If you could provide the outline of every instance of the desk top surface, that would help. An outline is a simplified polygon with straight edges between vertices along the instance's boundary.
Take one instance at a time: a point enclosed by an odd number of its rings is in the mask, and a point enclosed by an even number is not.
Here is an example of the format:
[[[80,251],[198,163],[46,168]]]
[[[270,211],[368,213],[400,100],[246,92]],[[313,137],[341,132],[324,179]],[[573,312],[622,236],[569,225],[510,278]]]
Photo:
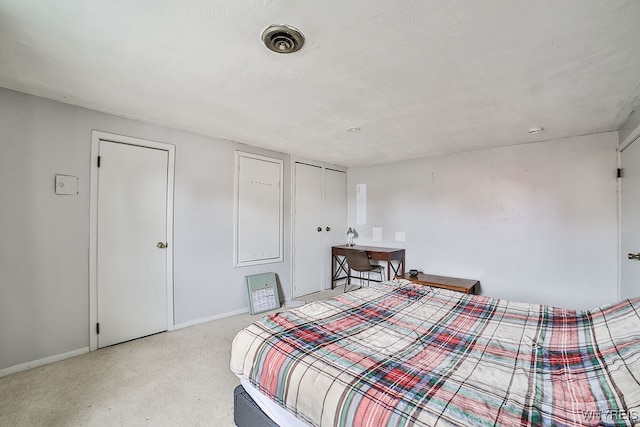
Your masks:
[[[467,279],[434,275],[420,273],[416,276],[411,276],[405,275],[398,276],[398,278],[410,280],[417,283],[441,285],[449,286],[459,288],[470,289],[479,284],[479,281],[474,279]]]
[[[363,246],[357,245],[353,246],[341,245],[336,245],[331,248],[340,249],[351,249],[362,250],[370,252],[393,252],[404,251],[404,249],[400,248],[377,247],[371,246]]]

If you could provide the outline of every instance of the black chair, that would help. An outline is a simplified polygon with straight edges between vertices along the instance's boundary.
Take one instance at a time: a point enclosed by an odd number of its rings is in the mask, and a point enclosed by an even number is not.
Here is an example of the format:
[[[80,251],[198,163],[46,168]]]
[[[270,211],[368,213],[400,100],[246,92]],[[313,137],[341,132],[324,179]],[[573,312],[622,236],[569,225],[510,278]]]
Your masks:
[[[362,280],[362,273],[367,272],[367,286],[369,286],[370,274],[373,271],[380,274],[380,281],[383,281],[383,266],[375,264],[371,264],[367,252],[363,250],[353,249],[346,249],[346,259],[348,267],[352,270],[358,271],[360,274],[360,280]],[[346,292],[349,279],[345,280],[345,287],[344,292]]]

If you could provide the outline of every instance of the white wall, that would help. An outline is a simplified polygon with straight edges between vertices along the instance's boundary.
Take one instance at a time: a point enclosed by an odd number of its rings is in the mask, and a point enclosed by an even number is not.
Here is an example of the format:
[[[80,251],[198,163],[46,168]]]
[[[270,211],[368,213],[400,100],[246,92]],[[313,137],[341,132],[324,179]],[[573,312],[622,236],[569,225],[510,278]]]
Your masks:
[[[369,167],[350,168],[349,173],[349,225],[356,224],[355,185],[367,184],[367,225],[355,227],[360,235],[356,243],[406,248],[407,267],[434,274],[480,279],[483,295],[582,309],[617,300],[617,253],[616,150],[618,134],[608,133],[533,144],[506,147]],[[371,238],[373,226],[383,228],[383,243],[372,243]],[[394,242],[395,231],[407,232],[407,242]]]
[[[275,270],[283,284],[285,296],[290,298],[290,245],[285,245],[285,262],[233,269],[234,153],[236,149],[283,159],[285,166],[285,189],[290,188],[290,159],[288,155],[256,149],[244,145],[146,124],[0,88],[0,266],[0,369],[14,366],[87,347],[89,338],[88,254],[89,242],[89,183],[91,129],[174,144],[176,148],[174,240],[175,274],[174,285],[175,323],[182,324],[243,309],[248,306],[244,275]],[[54,174],[79,175],[80,189],[78,196],[55,196],[54,191]],[[290,191],[285,191],[285,242],[290,241]]]
[[[244,268],[233,268],[233,170],[235,149],[284,159],[285,189],[290,188],[290,159],[287,155],[260,150],[240,144],[154,126],[0,88],[0,292],[0,369],[88,347],[89,160],[92,129],[162,142],[176,144],[175,221],[175,323],[183,324],[247,308],[244,275],[273,270],[279,275],[286,298],[290,298],[290,246],[285,244],[285,262]],[[617,272],[617,233],[615,179],[617,133],[611,133],[544,143],[480,151],[393,164],[350,169],[350,224],[355,224],[355,184],[368,183],[368,225],[359,228],[358,243],[370,243],[371,226],[382,226],[385,241],[376,245],[406,247],[408,266],[433,273],[481,279],[484,294],[571,307],[584,308],[615,300]],[[53,182],[56,173],[80,176],[79,196],[55,196]],[[290,242],[290,192],[285,190],[285,242]],[[393,242],[393,231],[407,231],[406,243]]]

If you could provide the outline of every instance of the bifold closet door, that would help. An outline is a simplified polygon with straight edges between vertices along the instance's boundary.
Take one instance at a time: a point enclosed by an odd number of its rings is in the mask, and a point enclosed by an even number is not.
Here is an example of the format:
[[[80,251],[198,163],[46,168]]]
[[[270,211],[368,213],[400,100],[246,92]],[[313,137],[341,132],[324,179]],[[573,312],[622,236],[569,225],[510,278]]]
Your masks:
[[[345,172],[308,164],[295,162],[294,219],[294,290],[293,295],[297,297],[331,288],[331,246],[345,244],[347,227],[347,176]]]
[[[347,172],[330,169],[325,169],[325,201],[324,206],[325,228],[325,232],[323,244],[323,268],[322,289],[330,289],[332,276],[332,267],[331,246],[344,245],[347,241],[348,218],[347,217],[348,198],[347,189]]]
[[[321,290],[321,282],[323,267],[323,248],[322,244],[324,231],[323,216],[323,168],[302,163],[295,163],[295,192],[294,233],[295,237],[294,244],[294,298]]]

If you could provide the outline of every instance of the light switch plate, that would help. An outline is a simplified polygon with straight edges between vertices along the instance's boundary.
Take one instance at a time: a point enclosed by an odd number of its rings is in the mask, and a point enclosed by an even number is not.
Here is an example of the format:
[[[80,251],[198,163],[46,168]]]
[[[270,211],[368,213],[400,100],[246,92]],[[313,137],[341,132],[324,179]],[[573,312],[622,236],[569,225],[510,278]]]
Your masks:
[[[395,241],[402,242],[406,241],[406,232],[395,232]]]
[[[378,242],[382,242],[382,227],[373,227],[372,230],[372,241],[378,243]]]
[[[55,193],[59,195],[78,195],[78,177],[74,176],[64,175],[55,175]]]

